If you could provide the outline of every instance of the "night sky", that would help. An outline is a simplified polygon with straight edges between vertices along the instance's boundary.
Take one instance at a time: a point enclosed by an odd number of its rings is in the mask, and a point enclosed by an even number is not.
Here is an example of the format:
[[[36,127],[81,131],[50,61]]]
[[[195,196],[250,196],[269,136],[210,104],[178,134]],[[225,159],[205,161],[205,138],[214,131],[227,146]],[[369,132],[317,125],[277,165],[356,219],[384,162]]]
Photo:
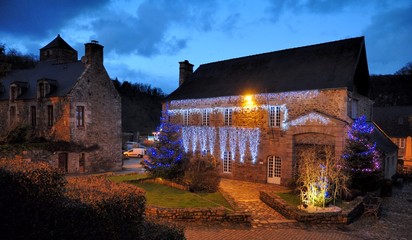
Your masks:
[[[105,47],[105,65],[109,75],[122,81],[148,83],[155,87],[159,87],[168,94],[178,86],[178,62],[188,59],[197,68],[200,64],[267,52],[361,36],[365,36],[370,74],[392,74],[412,60],[412,0],[335,0],[331,1],[319,0],[194,0],[187,1],[173,0],[40,0],[0,0],[0,43],[18,50],[24,54],[39,54],[39,49],[55,38],[58,34],[79,52],[79,58],[84,55],[84,43],[96,40]]]

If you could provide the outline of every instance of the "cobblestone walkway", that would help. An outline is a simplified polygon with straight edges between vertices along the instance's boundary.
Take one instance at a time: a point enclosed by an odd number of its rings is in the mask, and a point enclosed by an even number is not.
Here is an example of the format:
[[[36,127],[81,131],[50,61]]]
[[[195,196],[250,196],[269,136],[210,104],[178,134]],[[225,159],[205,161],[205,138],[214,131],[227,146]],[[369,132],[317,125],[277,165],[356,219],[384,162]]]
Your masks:
[[[284,191],[288,189],[278,185],[265,184],[253,183],[242,181],[233,180],[227,179],[222,179],[221,182],[220,187],[235,200],[238,205],[240,211],[250,212],[252,215],[252,228],[265,227],[271,227],[271,225],[279,223],[293,223],[297,221],[293,220],[289,220],[287,219],[276,211],[268,206],[259,199],[259,191],[265,190],[268,191]]]
[[[352,224],[346,225],[309,225],[291,220],[285,218],[259,200],[259,190],[268,190],[281,191],[286,189],[279,186],[266,184],[260,184],[224,179],[221,181],[221,187],[233,198],[235,199],[240,209],[246,211],[251,212],[253,220],[252,227],[233,224],[215,224],[211,223],[204,225],[186,225],[185,233],[188,240],[200,239],[205,240],[226,239],[231,240],[254,239],[258,240],[271,239],[328,239],[343,240],[350,239],[405,240],[412,239],[412,231],[411,227],[412,217],[412,183],[401,188],[394,188],[392,197],[384,198],[380,217],[378,220],[373,216],[362,216]]]
[[[412,230],[411,226],[412,220],[412,183],[404,184],[403,187],[394,188],[393,190],[392,197],[388,197],[383,199],[380,218],[378,220],[373,216],[363,216],[352,224],[348,225],[348,230],[355,232],[357,236],[361,236],[365,239],[398,239],[403,240],[412,239]]]

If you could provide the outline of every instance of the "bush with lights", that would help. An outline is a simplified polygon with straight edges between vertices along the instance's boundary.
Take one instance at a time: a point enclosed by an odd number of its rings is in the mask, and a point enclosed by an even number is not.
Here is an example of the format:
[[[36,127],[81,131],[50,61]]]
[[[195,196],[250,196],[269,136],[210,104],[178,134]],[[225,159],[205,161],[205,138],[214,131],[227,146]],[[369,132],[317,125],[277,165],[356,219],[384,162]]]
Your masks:
[[[313,207],[324,207],[333,201],[333,202],[345,192],[347,191],[346,184],[348,179],[344,171],[344,161],[340,158],[335,158],[333,147],[321,145],[309,145],[299,156],[300,159],[298,167],[299,176],[297,182],[299,187],[301,200],[304,207],[312,206]]]
[[[351,187],[358,189],[364,192],[372,190],[376,187],[376,183],[381,179],[381,154],[378,150],[376,144],[371,137],[374,130],[374,127],[366,122],[366,116],[362,116],[354,121],[348,133],[348,137],[344,151],[343,157],[346,161],[348,171],[351,176]]]

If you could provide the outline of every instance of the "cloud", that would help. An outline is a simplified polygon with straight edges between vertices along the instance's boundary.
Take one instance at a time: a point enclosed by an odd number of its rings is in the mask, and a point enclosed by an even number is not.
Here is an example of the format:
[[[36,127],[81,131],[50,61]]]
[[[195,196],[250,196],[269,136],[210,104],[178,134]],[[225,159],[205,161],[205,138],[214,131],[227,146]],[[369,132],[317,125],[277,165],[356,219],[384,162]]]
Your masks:
[[[54,35],[63,27],[68,24],[76,17],[89,11],[94,11],[106,5],[109,0],[90,0],[86,1],[82,0],[61,0],[57,1],[53,0],[41,0],[37,1],[23,0],[12,0],[8,1],[2,1],[0,9],[0,24],[1,28],[0,32],[11,34],[15,37],[29,37],[32,39],[41,39],[43,38],[51,33]]]
[[[211,28],[212,17],[211,13],[215,6],[212,1],[205,1],[209,3],[202,3],[202,1],[170,1],[166,0],[150,1],[148,0],[141,3],[138,7],[135,15],[124,12],[111,12],[106,14],[107,18],[99,18],[91,23],[96,33],[96,38],[118,54],[137,54],[148,57],[162,53],[173,54],[185,47],[188,40],[183,36],[169,36],[169,30],[175,26],[183,26],[187,28],[201,28],[204,32]]]
[[[176,89],[178,82],[169,80],[174,78],[174,76],[161,76],[146,72],[129,66],[125,64],[119,63],[106,63],[105,66],[112,79],[118,78],[117,79],[122,82],[127,81],[133,83],[143,83],[151,85],[153,87],[161,88],[165,93],[169,93]]]
[[[393,9],[377,15],[373,17],[371,25],[364,30],[364,34],[366,37],[368,57],[371,69],[371,73],[380,74],[391,74],[402,67],[408,62],[412,61],[412,49],[410,46],[412,42],[412,3],[401,8]],[[394,62],[395,66],[390,64],[390,62]]]
[[[298,0],[294,1],[284,0],[269,0],[269,6],[266,11],[271,15],[273,21],[277,22],[283,13],[288,12],[292,12],[295,14],[307,13],[322,14],[332,14],[344,11],[345,10],[355,8],[365,8],[366,6],[370,7],[379,8],[383,9],[388,6],[391,1],[389,0],[377,0],[373,1],[365,0],[340,0],[336,1],[324,0]]]

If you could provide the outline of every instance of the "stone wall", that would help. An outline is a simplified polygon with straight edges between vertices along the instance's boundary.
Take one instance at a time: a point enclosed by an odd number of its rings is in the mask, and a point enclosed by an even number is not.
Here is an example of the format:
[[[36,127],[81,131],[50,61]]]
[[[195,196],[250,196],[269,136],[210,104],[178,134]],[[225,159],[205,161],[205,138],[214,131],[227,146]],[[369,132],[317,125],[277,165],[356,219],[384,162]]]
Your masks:
[[[291,219],[295,219],[300,222],[313,223],[320,224],[348,224],[352,222],[356,219],[363,214],[364,208],[362,202],[363,198],[359,197],[354,200],[347,205],[341,212],[337,212],[309,213],[291,206],[275,193],[264,191],[260,191],[260,199],[269,206],[286,217]]]
[[[20,159],[33,162],[45,162],[56,168],[59,168],[59,154],[64,153],[62,154],[67,154],[67,173],[71,174],[82,173],[86,170],[81,168],[80,163],[81,153],[87,158],[90,154],[88,152],[74,151],[60,151],[52,152],[42,149],[37,149],[35,150],[26,150],[19,152],[9,152],[6,154],[0,154],[0,158],[5,159],[13,160],[14,159]]]
[[[147,217],[154,217],[166,220],[181,221],[217,222],[245,223],[250,224],[251,220],[251,213],[245,213],[235,212],[229,213],[224,207],[209,208],[162,208],[158,207],[148,206],[145,213]]]
[[[86,65],[86,69],[76,84],[71,91],[69,95],[71,99],[69,120],[72,127],[70,133],[72,140],[77,143],[88,146],[99,145],[99,150],[90,153],[86,161],[86,169],[91,172],[116,171],[122,168],[122,145],[121,120],[121,98],[114,86],[103,65],[103,61],[102,57],[103,51],[103,47],[97,44],[90,43],[88,51],[89,61]],[[83,127],[76,126],[76,106],[84,106],[85,122]]]

